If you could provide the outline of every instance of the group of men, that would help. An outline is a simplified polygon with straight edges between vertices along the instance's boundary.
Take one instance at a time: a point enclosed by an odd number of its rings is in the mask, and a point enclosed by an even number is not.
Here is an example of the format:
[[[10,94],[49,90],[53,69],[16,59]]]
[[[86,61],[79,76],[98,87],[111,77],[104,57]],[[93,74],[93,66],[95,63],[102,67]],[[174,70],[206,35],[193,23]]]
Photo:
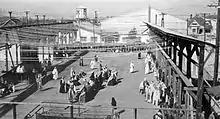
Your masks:
[[[0,82],[0,93],[1,97],[5,97],[3,96],[8,95],[11,93],[15,92],[15,87],[13,83],[10,83],[5,80],[1,77]]]

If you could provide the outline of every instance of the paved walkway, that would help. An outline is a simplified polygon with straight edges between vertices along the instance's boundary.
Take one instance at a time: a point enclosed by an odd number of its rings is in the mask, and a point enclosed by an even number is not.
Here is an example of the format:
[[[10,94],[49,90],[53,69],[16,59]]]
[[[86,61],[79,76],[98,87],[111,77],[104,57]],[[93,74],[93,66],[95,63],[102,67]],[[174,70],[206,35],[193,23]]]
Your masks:
[[[96,53],[98,56],[102,56],[101,60],[102,59],[104,63],[108,64],[108,67],[112,67],[116,68],[119,72],[119,78],[122,78],[122,82],[115,86],[110,86],[106,88],[99,91],[95,98],[91,101],[86,104],[89,105],[98,105],[100,104],[104,106],[110,106],[111,98],[113,95],[116,99],[119,107],[128,107],[149,108],[153,108],[154,106],[144,101],[144,97],[138,93],[138,88],[140,83],[144,78],[144,59],[138,60],[137,58],[137,54],[127,54],[101,53]],[[33,94],[23,101],[29,103],[33,102],[34,103],[46,101],[63,102],[68,102],[67,98],[67,94],[62,94],[58,93],[59,87],[59,80],[52,80],[43,86],[43,91],[38,91]],[[77,61],[73,63],[64,69],[60,74],[60,76],[65,76],[67,79],[69,76],[70,68],[72,67],[76,70],[77,74],[80,70],[89,71],[89,64],[91,60],[84,60],[86,65],[82,68],[79,67],[79,62]],[[25,115],[37,105],[17,105],[17,118],[20,119],[24,118]],[[151,119],[155,111],[151,110],[142,109],[138,111],[138,119]],[[122,119],[126,119],[133,118],[134,114],[132,109],[125,109],[125,112],[121,116]],[[129,62],[132,60],[135,64],[135,68],[137,72],[132,74],[128,73],[129,71]],[[2,118],[7,119],[12,119],[12,111],[10,111]],[[155,80],[152,73],[145,76],[150,80]],[[90,53],[84,56],[87,57],[93,57],[94,53]]]

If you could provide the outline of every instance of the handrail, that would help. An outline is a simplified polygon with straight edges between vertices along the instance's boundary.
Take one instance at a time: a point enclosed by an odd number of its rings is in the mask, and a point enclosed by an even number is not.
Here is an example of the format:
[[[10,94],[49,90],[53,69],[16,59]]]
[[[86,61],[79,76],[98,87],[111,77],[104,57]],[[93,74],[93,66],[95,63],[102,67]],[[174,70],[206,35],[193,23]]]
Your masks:
[[[29,112],[25,117],[25,119],[27,119],[33,117],[33,115],[31,115],[32,112],[36,110],[39,106],[42,106],[39,104]]]

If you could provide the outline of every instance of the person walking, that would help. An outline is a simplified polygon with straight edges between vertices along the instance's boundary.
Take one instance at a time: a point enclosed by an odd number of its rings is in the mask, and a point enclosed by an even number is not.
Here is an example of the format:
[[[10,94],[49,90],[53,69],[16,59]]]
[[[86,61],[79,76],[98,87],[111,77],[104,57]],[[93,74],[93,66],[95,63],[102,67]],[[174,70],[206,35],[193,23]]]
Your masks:
[[[134,63],[132,61],[130,64],[130,73],[133,73],[134,71]]]
[[[56,80],[58,79],[58,71],[56,67],[55,66],[52,72],[53,76],[53,79]]]
[[[37,78],[36,81],[37,82],[38,90],[40,90],[41,92],[42,88],[42,77],[41,73],[39,73]]]

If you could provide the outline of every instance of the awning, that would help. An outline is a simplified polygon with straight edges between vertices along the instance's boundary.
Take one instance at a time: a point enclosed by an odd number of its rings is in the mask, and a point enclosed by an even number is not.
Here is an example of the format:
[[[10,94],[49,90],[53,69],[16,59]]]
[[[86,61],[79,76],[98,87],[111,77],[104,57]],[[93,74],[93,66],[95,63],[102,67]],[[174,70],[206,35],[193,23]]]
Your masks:
[[[209,87],[211,88],[206,88],[206,89],[208,93],[209,94],[216,97],[217,98],[219,98],[220,96],[220,84],[219,86]]]

